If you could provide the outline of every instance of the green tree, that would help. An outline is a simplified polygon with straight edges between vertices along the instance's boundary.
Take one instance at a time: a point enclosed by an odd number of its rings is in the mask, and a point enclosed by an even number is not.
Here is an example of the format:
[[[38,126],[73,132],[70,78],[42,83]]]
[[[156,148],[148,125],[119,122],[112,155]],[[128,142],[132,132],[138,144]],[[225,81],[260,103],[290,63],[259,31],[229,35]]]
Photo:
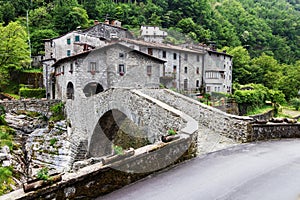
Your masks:
[[[241,46],[237,46],[239,47],[229,48],[227,47],[222,49],[227,51],[227,53],[233,56],[233,64],[232,68],[233,82],[238,82],[236,83],[244,84],[251,83],[251,75],[252,75],[249,63],[251,59],[247,49]]]
[[[15,70],[19,70],[23,68],[27,68],[29,66],[30,58],[29,47],[27,43],[27,38],[26,29],[16,22],[11,22],[6,26],[0,26],[0,87],[8,83],[9,76],[9,72]]]
[[[86,28],[88,25],[88,16],[86,10],[80,7],[72,6],[56,6],[54,10],[54,26],[58,33],[63,34],[76,29],[77,27]]]

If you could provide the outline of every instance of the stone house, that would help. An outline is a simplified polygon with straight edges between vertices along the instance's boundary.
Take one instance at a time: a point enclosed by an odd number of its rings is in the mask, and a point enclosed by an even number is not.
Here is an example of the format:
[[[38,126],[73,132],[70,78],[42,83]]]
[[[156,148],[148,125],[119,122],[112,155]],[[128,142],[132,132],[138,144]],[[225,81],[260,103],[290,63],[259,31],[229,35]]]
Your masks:
[[[61,99],[63,100],[76,98],[76,96],[89,97],[93,95],[104,91],[111,88],[158,88],[160,83],[159,78],[160,69],[163,65],[165,61],[133,49],[132,49],[117,42],[115,43],[109,44],[96,49],[77,54],[73,56],[62,58],[53,64],[54,72],[51,79],[52,83],[50,86],[49,91],[51,91],[50,97],[54,99]]]
[[[125,45],[150,55],[166,61],[165,65],[163,67],[160,72],[161,82],[163,84],[169,88],[176,88],[180,90],[195,90],[200,88],[202,80],[204,63],[203,61],[204,59],[205,51],[199,50],[197,49],[195,50],[183,47],[168,44],[152,42],[148,42],[140,40],[135,40],[124,38],[119,41]]]
[[[47,91],[47,95],[49,94],[50,82],[50,74],[53,73],[53,69],[51,66],[57,61],[63,58],[73,56],[92,49],[103,46],[108,42],[117,38],[133,38],[133,35],[126,29],[121,27],[120,22],[114,21],[110,24],[108,20],[104,23],[100,23],[96,20],[94,26],[84,30],[78,30],[72,31],[64,35],[49,39],[44,40],[45,44],[45,54],[43,62],[43,69],[44,85]]]
[[[167,32],[160,30],[160,28],[156,26],[141,26],[140,33],[140,38],[144,40],[145,41],[150,42],[154,42],[163,43],[163,41],[168,34],[167,33]]]
[[[205,59],[204,76],[204,81],[205,89],[207,93],[216,92],[231,93],[232,91],[232,56],[227,54],[225,53],[227,52],[219,52],[211,50],[207,50],[207,54],[205,54],[204,61]]]

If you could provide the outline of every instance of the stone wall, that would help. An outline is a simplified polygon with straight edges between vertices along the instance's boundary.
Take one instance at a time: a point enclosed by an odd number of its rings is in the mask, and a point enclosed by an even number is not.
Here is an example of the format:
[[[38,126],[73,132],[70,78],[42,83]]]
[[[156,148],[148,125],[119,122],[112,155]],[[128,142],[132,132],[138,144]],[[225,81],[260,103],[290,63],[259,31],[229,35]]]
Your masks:
[[[291,124],[281,123],[277,124],[271,123],[269,124],[253,124],[252,126],[252,130],[251,134],[252,136],[251,140],[253,141],[260,140],[264,140],[282,138],[299,138],[300,136],[300,123]]]
[[[176,163],[189,159],[195,156],[195,150],[194,146],[196,139],[195,134],[190,135],[186,134],[181,134],[180,139],[167,143],[162,143],[154,145],[150,145],[136,150],[134,155],[117,161],[110,164],[98,163],[81,169],[74,173],[67,173],[63,175],[62,181],[59,182],[32,192],[24,193],[22,189],[10,193],[1,197],[2,200],[15,199],[23,200],[36,199],[43,199],[47,200],[54,199],[58,200],[63,199],[92,199],[96,197],[101,196],[141,179],[154,172],[165,168]]]
[[[170,90],[158,90],[154,89],[150,90],[142,90],[142,92],[167,104],[185,113],[190,116],[198,122],[200,126],[206,127],[215,132],[241,142],[247,142],[252,137],[249,134],[249,122],[253,121],[253,119],[249,117],[244,117],[228,114],[217,109],[206,105],[199,102],[195,100],[185,96],[177,93]]]
[[[23,110],[34,111],[42,113],[46,115],[50,112],[50,107],[62,101],[58,100],[54,100],[32,99],[25,99],[23,100],[19,100],[1,101],[0,99],[0,105],[4,106],[4,107],[7,113],[8,112],[15,110]]]
[[[273,117],[274,117],[274,110],[271,110],[267,112],[262,114],[249,116],[250,117],[251,117],[256,120],[263,120],[267,121]]]

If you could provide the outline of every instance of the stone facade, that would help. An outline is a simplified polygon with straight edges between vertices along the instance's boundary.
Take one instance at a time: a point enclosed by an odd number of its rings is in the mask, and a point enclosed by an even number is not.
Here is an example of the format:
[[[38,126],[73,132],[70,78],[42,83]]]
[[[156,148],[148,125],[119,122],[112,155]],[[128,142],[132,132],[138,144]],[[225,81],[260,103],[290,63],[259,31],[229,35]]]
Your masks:
[[[51,90],[56,92],[51,94],[51,98],[56,98],[65,100],[69,98],[74,98],[79,90],[83,90],[86,96],[90,96],[108,89],[113,88],[131,87],[132,88],[159,88],[159,71],[164,62],[156,58],[132,49],[117,43],[108,45],[98,49],[80,54],[60,60],[53,65],[55,69],[55,88],[51,88]]]
[[[192,50],[187,48],[171,45],[161,43],[147,42],[143,41],[126,39],[122,39],[121,42],[125,45],[135,49],[151,55],[158,58],[165,60],[166,62],[163,68],[161,68],[160,75],[162,83],[169,88],[176,88],[180,90],[194,90],[200,87],[202,82],[202,70],[204,66],[204,57],[205,51],[196,50]]]
[[[216,92],[231,93],[232,91],[232,56],[229,55],[223,52],[220,52],[208,50],[208,54],[205,54],[204,60],[204,82],[205,88],[207,93]]]

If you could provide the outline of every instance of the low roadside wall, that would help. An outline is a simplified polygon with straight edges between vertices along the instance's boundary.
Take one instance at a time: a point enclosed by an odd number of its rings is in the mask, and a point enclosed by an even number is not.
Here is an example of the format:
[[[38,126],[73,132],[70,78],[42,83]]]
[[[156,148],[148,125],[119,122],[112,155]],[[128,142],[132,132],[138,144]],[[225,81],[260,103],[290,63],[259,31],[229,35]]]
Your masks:
[[[299,138],[300,136],[300,123],[291,124],[283,123],[272,123],[268,124],[253,124],[252,126],[251,141],[262,140],[274,139],[285,138]]]
[[[17,200],[42,199],[46,200],[54,199],[58,200],[65,199],[91,199],[106,194],[147,176],[153,172],[152,170],[158,171],[176,163],[189,159],[195,156],[196,151],[193,144],[197,141],[194,133],[193,135],[180,134],[180,139],[167,143],[162,143],[154,145],[149,145],[136,150],[133,156],[120,160],[108,165],[103,165],[101,162],[81,169],[75,173],[70,173],[63,175],[62,181],[61,181],[50,186],[39,189],[39,190],[26,193],[22,190],[18,190],[1,197],[1,199],[6,200],[12,199]],[[177,157],[179,159],[172,160]]]

